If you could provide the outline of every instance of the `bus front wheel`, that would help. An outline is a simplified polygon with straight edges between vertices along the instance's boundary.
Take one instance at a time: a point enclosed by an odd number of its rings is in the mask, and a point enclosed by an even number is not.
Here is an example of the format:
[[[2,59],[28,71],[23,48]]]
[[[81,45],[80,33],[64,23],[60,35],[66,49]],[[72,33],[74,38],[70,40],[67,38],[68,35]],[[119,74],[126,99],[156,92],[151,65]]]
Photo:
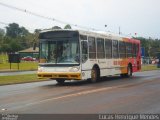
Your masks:
[[[128,65],[127,69],[128,73],[127,71],[127,77],[131,77],[132,75],[132,69],[131,65]]]
[[[94,83],[97,82],[100,77],[99,70],[95,67],[93,67],[91,71],[91,77],[90,82]]]
[[[65,80],[63,79],[56,79],[57,83],[60,84],[64,84]]]

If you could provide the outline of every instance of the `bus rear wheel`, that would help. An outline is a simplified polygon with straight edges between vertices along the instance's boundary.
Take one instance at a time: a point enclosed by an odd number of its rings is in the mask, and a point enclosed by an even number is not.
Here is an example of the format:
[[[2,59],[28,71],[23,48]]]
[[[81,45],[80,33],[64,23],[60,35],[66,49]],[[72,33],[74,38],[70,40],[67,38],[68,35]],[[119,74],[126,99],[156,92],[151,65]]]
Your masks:
[[[127,69],[128,73],[127,71],[127,77],[131,77],[132,75],[132,69],[131,65],[128,65]]]
[[[64,84],[65,80],[63,79],[56,79],[57,83],[60,84]]]
[[[131,65],[128,65],[127,69],[127,73],[125,74],[121,74],[121,77],[131,77],[132,75],[132,69]]]
[[[100,77],[99,70],[95,67],[93,67],[91,71],[91,77],[90,82],[94,83],[97,82]]]

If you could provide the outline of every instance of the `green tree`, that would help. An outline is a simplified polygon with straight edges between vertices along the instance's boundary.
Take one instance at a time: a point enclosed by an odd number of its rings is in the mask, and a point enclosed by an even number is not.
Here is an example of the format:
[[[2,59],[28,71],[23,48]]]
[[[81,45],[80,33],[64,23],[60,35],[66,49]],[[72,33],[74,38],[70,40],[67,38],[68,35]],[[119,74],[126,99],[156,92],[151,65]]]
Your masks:
[[[160,40],[158,39],[152,39],[151,37],[147,38],[139,37],[134,38],[137,39],[141,41],[141,47],[144,47],[145,49],[145,56],[148,57],[156,57],[157,52],[159,52],[160,50]]]
[[[20,27],[20,32],[21,30],[20,35],[23,36],[30,34],[29,33],[29,31],[24,27]]]
[[[36,29],[35,28],[34,33],[38,33],[39,35],[40,31],[43,31],[40,29]]]
[[[16,23],[13,23],[9,24],[6,28],[6,36],[8,36],[14,38],[15,38],[19,36],[24,36],[28,34],[30,32],[24,27],[18,27],[20,26]]]
[[[10,24],[8,24],[10,25],[6,27],[6,36],[12,37],[15,38],[20,34],[20,29],[18,24],[14,23]]]
[[[5,30],[0,28],[0,36],[5,36]]]
[[[43,30],[39,29],[35,29],[33,36],[34,36],[34,41],[32,42],[37,43],[38,46],[39,40],[38,39],[39,33]]]
[[[4,36],[5,36],[5,32],[3,28],[2,30],[0,27],[0,44],[2,44]]]
[[[0,52],[2,52],[2,47],[3,41],[5,34],[5,33],[4,29],[1,29],[0,27]]]
[[[17,42],[13,40],[14,41],[10,42],[9,46],[10,50],[10,52],[16,52],[22,49],[22,46]]]
[[[156,57],[157,53],[160,52],[160,40],[156,39],[157,40],[153,40],[152,43],[150,50],[150,52],[151,56]]]
[[[58,26],[54,26],[54,27],[51,28],[53,29],[62,29],[62,28]]]
[[[30,33],[25,27],[20,27],[19,24],[15,23],[13,23],[9,24],[6,28],[6,35],[4,40],[4,44],[8,44],[9,47],[7,47],[6,52],[10,51],[11,52],[16,52],[22,49],[28,48],[33,46],[34,34]]]
[[[11,49],[9,44],[2,44],[1,47],[1,52],[5,52],[4,53],[6,52],[8,53],[12,50]]]
[[[70,25],[68,24],[63,28],[66,29],[72,29]]]

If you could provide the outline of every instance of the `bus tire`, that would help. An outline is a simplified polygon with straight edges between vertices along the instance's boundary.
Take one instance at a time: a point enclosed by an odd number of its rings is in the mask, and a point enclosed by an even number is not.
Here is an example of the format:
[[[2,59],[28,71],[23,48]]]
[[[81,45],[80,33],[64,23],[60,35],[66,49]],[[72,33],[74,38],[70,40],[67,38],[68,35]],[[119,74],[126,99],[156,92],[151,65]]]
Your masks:
[[[97,67],[93,67],[91,71],[91,77],[90,82],[94,83],[98,81],[100,77],[100,72],[98,68]]]
[[[121,74],[121,77],[131,77],[132,75],[132,68],[130,63],[127,68],[127,73],[123,74]]]
[[[63,79],[56,79],[57,83],[60,84],[64,84],[65,80]]]
[[[126,77],[126,74],[121,74],[119,75],[123,78]]]
[[[132,75],[132,67],[130,63],[127,68],[127,77],[131,77]]]

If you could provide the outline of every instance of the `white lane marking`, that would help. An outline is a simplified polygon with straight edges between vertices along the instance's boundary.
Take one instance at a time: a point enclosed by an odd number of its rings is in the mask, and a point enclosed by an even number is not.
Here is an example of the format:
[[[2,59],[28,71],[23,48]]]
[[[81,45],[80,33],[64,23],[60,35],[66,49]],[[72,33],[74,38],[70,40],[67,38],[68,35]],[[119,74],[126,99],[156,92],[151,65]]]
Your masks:
[[[84,91],[72,94],[70,94],[58,97],[47,99],[40,101],[27,104],[25,105],[28,106],[38,104],[50,101],[55,100],[64,99],[65,98],[79,96],[89,94],[103,91],[108,90],[115,88],[118,88],[116,87],[106,87],[108,88],[103,88],[92,90]]]
[[[13,107],[9,109],[6,110],[12,110],[19,109],[30,106],[43,103],[50,101],[62,99],[72,97],[84,95],[94,93],[103,91],[108,90],[110,90],[118,87],[109,87],[105,88],[107,87],[103,88],[91,90],[84,91],[72,94],[64,95],[65,96],[56,97],[48,99],[43,100],[30,103],[26,104],[22,106],[19,106]]]

